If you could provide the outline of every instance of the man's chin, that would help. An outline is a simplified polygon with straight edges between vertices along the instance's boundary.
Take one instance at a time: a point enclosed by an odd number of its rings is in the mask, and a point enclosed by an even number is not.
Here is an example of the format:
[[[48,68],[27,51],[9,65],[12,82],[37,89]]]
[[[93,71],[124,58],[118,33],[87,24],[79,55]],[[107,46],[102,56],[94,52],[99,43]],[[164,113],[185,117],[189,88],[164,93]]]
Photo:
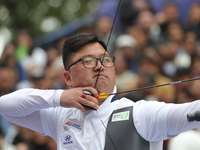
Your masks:
[[[95,87],[99,93],[110,93],[109,90],[109,85],[107,84],[97,83],[96,87]]]

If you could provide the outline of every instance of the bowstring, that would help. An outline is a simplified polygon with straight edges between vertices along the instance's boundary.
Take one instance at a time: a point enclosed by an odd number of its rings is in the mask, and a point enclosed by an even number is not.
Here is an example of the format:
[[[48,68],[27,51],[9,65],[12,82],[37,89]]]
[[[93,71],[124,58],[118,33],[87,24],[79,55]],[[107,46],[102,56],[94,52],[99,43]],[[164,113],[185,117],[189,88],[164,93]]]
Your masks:
[[[108,48],[108,45],[110,41],[111,37],[113,31],[117,16],[121,3],[121,0],[119,0],[119,1],[116,12],[114,18],[111,28],[109,36],[106,44],[106,48]],[[100,68],[98,71],[98,73],[94,87],[95,88],[96,88],[98,81],[100,72],[102,68],[102,63],[105,56],[107,50],[106,49],[103,55],[103,59],[100,60],[101,63]]]
[[[98,81],[99,77],[102,67],[102,63],[105,56],[107,50],[106,50],[108,47],[108,45],[110,41],[111,37],[114,27],[114,26],[117,16],[120,6],[121,2],[121,0],[119,0],[119,1],[116,12],[114,18],[110,32],[106,45],[106,48],[103,55],[103,59],[100,60],[101,65],[100,66],[99,71],[98,69],[98,73],[94,87],[95,88],[96,88]],[[105,129],[105,130],[111,141],[116,150],[118,150],[111,136],[107,130],[107,129],[104,123],[100,117],[99,113],[96,111],[97,114],[99,119],[100,119],[100,120],[102,124]]]

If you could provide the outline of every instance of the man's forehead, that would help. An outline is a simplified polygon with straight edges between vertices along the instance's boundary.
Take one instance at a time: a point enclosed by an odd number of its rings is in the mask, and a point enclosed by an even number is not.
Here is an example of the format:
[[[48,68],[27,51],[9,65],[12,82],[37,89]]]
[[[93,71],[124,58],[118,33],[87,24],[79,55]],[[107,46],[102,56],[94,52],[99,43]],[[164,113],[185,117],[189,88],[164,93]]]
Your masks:
[[[76,57],[83,57],[87,56],[100,57],[104,55],[109,55],[107,51],[108,50],[105,50],[101,44],[97,43],[91,43],[89,44],[88,44],[79,49],[74,55]]]

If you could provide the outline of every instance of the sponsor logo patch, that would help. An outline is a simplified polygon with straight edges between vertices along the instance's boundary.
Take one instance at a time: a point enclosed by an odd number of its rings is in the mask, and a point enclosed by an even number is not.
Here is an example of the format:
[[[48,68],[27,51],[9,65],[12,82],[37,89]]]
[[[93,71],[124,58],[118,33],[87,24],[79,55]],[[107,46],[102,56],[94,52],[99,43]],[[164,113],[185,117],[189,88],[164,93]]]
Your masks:
[[[120,121],[129,120],[129,113],[131,112],[127,111],[123,111],[125,112],[116,113],[112,115],[112,119],[111,122]]]
[[[64,140],[63,145],[68,145],[73,143],[74,142],[70,139],[72,139],[71,135],[68,135],[64,137]]]
[[[68,130],[70,128],[77,129],[75,130],[81,131],[82,127],[81,129],[81,125],[75,123],[70,121],[66,121],[68,122],[65,122],[64,127],[65,130]]]
[[[63,134],[62,137],[62,145],[63,147],[67,147],[74,146],[75,142],[74,144],[73,137],[73,133],[68,133],[70,134]]]

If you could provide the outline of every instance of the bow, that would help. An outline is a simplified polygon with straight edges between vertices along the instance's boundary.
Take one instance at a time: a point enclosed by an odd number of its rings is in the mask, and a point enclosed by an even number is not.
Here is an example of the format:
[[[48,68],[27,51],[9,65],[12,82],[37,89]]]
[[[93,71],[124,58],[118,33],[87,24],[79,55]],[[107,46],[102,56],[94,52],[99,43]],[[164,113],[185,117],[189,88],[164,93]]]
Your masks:
[[[119,0],[116,12],[114,18],[111,29],[108,39],[107,43],[106,44],[107,48],[113,31],[115,22],[117,17],[117,13],[118,13],[121,2],[121,0]],[[101,119],[100,116],[96,110],[96,112],[102,124],[106,131],[106,132],[108,135],[112,143],[116,150],[118,150],[115,144],[108,131],[107,130],[106,126],[105,125]],[[98,73],[94,87],[95,88],[96,88],[98,81],[100,73],[102,67],[102,63],[103,59],[101,60],[99,61],[101,61],[101,65],[99,70]],[[106,49],[103,55],[103,57],[104,57],[106,53]],[[99,96],[97,97],[95,98],[102,98]],[[102,94],[101,92],[100,96]]]

